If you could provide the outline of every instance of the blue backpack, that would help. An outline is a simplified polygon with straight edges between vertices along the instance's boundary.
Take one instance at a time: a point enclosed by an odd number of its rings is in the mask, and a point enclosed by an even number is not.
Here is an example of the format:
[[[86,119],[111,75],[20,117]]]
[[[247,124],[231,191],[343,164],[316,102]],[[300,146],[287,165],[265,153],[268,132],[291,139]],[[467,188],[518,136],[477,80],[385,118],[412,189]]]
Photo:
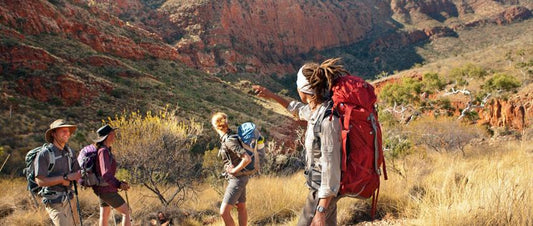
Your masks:
[[[264,137],[260,133],[255,124],[251,122],[247,122],[242,124],[238,127],[237,134],[240,142],[242,146],[248,153],[252,158],[252,162],[245,167],[245,171],[253,171],[253,173],[257,172],[260,168],[260,166],[263,162],[265,158],[264,143]]]

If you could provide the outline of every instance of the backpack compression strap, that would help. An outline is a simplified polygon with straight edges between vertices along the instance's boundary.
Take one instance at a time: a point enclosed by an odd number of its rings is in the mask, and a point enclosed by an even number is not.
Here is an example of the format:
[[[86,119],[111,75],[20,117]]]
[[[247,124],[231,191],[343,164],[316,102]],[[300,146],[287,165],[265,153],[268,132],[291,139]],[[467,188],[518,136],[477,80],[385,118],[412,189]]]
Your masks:
[[[315,138],[317,137],[321,130],[321,125],[324,119],[329,116],[329,120],[332,120],[333,115],[339,117],[339,121],[341,125],[342,150],[341,157],[344,160],[347,158],[347,148],[348,134],[350,130],[349,124],[349,120],[345,120],[350,118],[351,114],[351,110],[353,109],[353,105],[346,105],[347,109],[348,109],[346,117],[340,117],[339,113],[336,111],[335,107],[336,105],[331,100],[327,106],[323,116],[318,119],[314,127]],[[347,166],[346,161],[341,161],[341,171],[346,171]]]

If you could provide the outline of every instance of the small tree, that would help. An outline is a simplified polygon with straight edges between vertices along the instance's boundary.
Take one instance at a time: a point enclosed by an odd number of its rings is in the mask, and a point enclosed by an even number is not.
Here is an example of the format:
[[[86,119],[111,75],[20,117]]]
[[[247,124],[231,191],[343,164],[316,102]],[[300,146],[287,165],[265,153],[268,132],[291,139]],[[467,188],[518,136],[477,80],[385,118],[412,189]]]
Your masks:
[[[416,121],[409,125],[410,136],[410,140],[414,141],[416,145],[424,145],[438,152],[442,152],[446,151],[451,152],[458,150],[465,154],[464,149],[474,138],[479,138],[482,134],[481,130],[473,126],[468,126],[461,122],[450,118],[442,118],[438,119],[424,119]]]
[[[503,73],[499,73],[497,74],[496,74],[491,78],[485,82],[484,87],[486,89],[490,91],[510,91],[520,87],[521,84],[519,80],[512,76]]]
[[[429,93],[434,93],[443,89],[446,84],[442,81],[437,73],[425,73],[423,76],[423,91]]]
[[[421,93],[423,85],[420,81],[410,78],[405,78],[399,83],[393,83],[385,85],[379,95],[380,99],[391,105],[396,104],[402,105],[405,104],[409,104],[419,100],[418,95]]]
[[[468,83],[467,79],[476,78],[483,78],[488,74],[486,70],[481,67],[471,63],[469,63],[457,68],[453,68],[450,73],[449,77],[455,80],[458,86],[459,85],[464,85],[468,84]]]
[[[132,183],[141,184],[154,193],[163,205],[167,206],[174,200],[183,201],[186,193],[196,179],[199,174],[200,158],[191,152],[191,147],[196,141],[197,136],[202,132],[202,126],[193,120],[187,121],[178,119],[173,113],[165,109],[154,116],[150,111],[143,116],[136,112],[129,114],[124,113],[114,119],[108,119],[108,124],[119,128],[116,141],[114,145],[115,153],[122,168],[127,170]]]

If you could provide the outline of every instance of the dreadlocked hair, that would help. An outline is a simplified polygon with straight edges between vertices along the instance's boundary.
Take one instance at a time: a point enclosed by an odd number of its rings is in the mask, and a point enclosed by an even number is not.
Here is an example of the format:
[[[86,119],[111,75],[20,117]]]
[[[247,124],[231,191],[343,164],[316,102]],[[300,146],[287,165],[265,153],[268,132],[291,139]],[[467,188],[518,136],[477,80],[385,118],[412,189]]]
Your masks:
[[[341,77],[349,73],[344,69],[343,65],[339,64],[340,58],[332,58],[326,60],[320,64],[314,63],[308,63],[303,66],[302,72],[305,77],[309,82],[309,87],[315,91],[315,95],[313,95],[312,100],[320,103],[326,101],[328,94],[337,78]]]

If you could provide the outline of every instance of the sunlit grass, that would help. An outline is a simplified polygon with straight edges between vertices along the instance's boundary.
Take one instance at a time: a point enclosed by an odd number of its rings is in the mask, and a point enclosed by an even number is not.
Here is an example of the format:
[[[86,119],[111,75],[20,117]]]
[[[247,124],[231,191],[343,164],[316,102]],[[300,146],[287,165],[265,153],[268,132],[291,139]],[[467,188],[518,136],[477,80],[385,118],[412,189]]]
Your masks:
[[[533,187],[533,164],[532,141],[508,141],[499,143],[494,141],[481,143],[466,150],[465,155],[455,152],[417,152],[397,161],[395,166],[389,166],[389,180],[382,182],[377,217],[396,225],[531,225],[533,213],[533,195],[530,188]],[[263,176],[251,178],[247,187],[247,204],[250,224],[275,225],[295,225],[297,221],[308,191],[304,183],[304,176],[300,172],[288,177]],[[159,211],[170,211],[175,219],[182,225],[224,225],[218,214],[222,195],[207,184],[196,185],[195,193],[190,193],[186,201],[180,206],[174,205],[164,209],[156,198],[142,186],[135,186],[127,193],[133,212],[134,222],[145,225]],[[0,212],[4,215],[0,220],[1,225],[48,225],[49,219],[41,203],[39,208],[34,207],[25,188],[25,180],[21,179],[5,179],[0,182]],[[342,198],[338,204],[338,222],[343,225],[355,224],[362,221],[358,217],[367,217],[369,210],[369,200],[364,201],[350,198]],[[96,223],[98,216],[98,200],[90,189],[80,190],[80,201],[85,223]],[[237,219],[235,209],[232,214]],[[119,192],[124,198],[126,193]]]

